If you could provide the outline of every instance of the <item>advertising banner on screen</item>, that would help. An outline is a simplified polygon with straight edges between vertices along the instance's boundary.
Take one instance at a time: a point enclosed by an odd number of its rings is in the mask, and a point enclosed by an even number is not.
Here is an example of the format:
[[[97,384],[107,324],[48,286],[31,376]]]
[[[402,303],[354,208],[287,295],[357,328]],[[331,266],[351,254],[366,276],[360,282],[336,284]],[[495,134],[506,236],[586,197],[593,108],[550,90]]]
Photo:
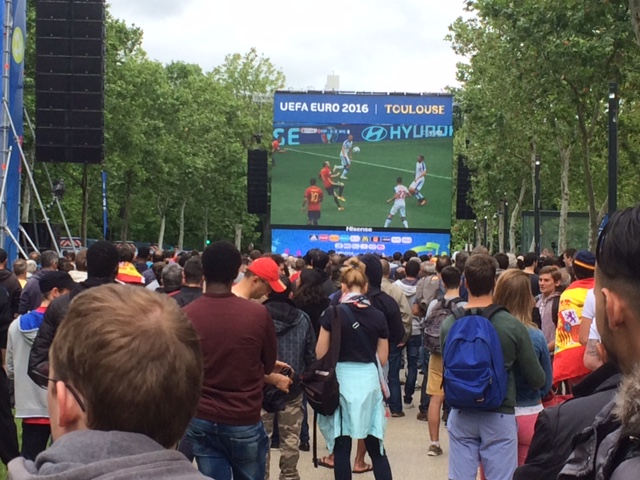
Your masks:
[[[320,126],[276,126],[273,131],[273,137],[279,139],[281,147],[307,144],[332,143],[337,143],[341,138],[345,139],[349,134],[353,134],[355,142],[361,142],[376,143],[384,141],[411,140],[434,138],[453,137],[453,126],[413,125],[322,125]]]
[[[339,254],[356,255],[367,253],[376,253],[389,256],[396,252],[404,252],[410,249],[416,251],[419,255],[426,254],[436,255],[447,254],[451,236],[447,233],[427,233],[400,231],[379,231],[372,229],[367,232],[348,232],[344,229],[340,230],[323,229],[311,231],[296,229],[273,229],[272,234],[272,252],[299,256],[311,249],[317,248],[326,251],[332,250]]]
[[[380,233],[403,230],[422,234],[448,234],[451,227],[453,146],[452,97],[444,95],[365,95],[278,93],[276,97],[271,178],[271,226],[277,231],[302,230],[317,234],[323,229],[370,228]],[[281,238],[303,240],[302,234],[288,233]],[[419,243],[443,244],[444,239],[430,240],[424,237]],[[333,246],[334,250],[350,250]]]
[[[452,97],[448,95],[375,95],[353,94],[276,93],[274,108],[274,123],[303,123],[308,121],[326,123],[373,124],[410,124],[441,125],[447,126],[452,125],[452,116],[453,104]]]

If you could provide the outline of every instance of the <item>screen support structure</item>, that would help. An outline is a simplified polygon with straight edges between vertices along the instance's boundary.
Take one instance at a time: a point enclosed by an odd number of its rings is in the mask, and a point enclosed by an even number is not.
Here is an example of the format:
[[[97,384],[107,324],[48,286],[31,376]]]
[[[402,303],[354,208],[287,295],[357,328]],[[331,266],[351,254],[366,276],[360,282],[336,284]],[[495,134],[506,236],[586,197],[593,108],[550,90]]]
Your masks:
[[[72,240],[72,237],[68,223],[58,196],[52,194],[54,203],[57,205],[68,239]],[[25,107],[24,113],[28,126],[32,134],[35,143],[36,134],[34,127],[29,115]],[[50,173],[46,163],[42,163],[46,174],[51,191],[52,192],[54,191],[54,187]],[[77,248],[74,241],[71,241],[71,246],[75,254],[77,254]]]
[[[5,248],[6,234],[18,245],[19,245],[13,234],[8,227],[7,218],[6,186],[8,179],[8,175],[12,150],[9,146],[9,119],[10,113],[3,108],[1,114],[0,141],[3,163],[1,172],[2,180],[2,189],[0,197],[0,226],[2,233],[0,236],[0,247]],[[13,27],[11,18],[12,10],[12,2],[5,0],[4,5],[4,22],[3,27],[4,31],[3,52],[3,65],[10,65],[11,58],[12,38],[11,34]],[[3,95],[2,102],[9,101],[10,73],[8,68],[4,68],[2,75],[2,89]]]
[[[33,191],[41,211],[50,236],[53,241],[54,248],[59,257],[61,253],[58,242],[52,228],[50,220],[34,179],[31,168],[27,160],[18,135],[17,134],[16,128],[10,113],[8,101],[3,98],[3,105],[4,111],[8,119],[10,127],[16,141],[18,148],[20,157],[22,161],[22,166],[23,170],[27,175]],[[32,240],[29,244],[33,245]],[[12,241],[14,238],[12,234]]]

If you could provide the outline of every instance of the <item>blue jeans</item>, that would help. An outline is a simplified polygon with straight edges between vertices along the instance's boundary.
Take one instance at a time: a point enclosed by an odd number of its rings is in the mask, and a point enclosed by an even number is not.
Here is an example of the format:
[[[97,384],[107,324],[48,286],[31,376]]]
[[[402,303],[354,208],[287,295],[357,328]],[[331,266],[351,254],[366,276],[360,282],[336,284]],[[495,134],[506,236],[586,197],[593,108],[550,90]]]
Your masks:
[[[266,459],[269,447],[269,440],[262,422],[253,425],[241,426],[224,425],[196,418],[191,421],[186,436],[191,443],[199,471],[206,476],[220,480],[265,480]]]
[[[406,345],[407,351],[407,364],[408,371],[405,384],[404,393],[404,402],[408,404],[412,402],[412,398],[415,390],[418,372],[418,368],[421,363],[421,356],[422,336],[418,334],[419,335],[412,335],[409,339]]]
[[[422,346],[420,347],[421,354],[421,361],[422,369],[424,373],[423,380],[421,387],[420,405],[419,408],[420,412],[427,413],[428,411],[430,401],[430,397],[427,393],[428,368],[430,356],[430,352]]]
[[[398,413],[403,411],[402,404],[402,395],[399,375],[402,355],[402,348],[397,347],[396,345],[389,345],[389,362],[388,360],[389,367],[388,380],[390,392],[390,397],[388,402],[391,413]]]

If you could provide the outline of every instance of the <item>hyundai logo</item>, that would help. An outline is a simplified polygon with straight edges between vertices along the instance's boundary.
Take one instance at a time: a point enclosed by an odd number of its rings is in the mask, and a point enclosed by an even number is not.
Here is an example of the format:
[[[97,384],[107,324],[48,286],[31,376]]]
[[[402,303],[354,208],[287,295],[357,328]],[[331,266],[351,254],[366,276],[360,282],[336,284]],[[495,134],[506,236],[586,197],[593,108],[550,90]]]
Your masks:
[[[388,134],[387,129],[381,126],[371,126],[362,131],[361,135],[364,140],[368,142],[379,142],[387,138]]]

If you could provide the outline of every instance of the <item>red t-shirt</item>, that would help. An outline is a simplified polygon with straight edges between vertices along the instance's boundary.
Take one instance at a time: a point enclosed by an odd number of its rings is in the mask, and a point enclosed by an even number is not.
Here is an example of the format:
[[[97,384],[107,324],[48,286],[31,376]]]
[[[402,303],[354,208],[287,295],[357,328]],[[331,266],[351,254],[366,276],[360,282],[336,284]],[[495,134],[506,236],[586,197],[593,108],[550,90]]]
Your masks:
[[[229,294],[206,294],[184,307],[183,311],[191,321],[200,339],[204,363],[204,377],[202,391],[196,417],[211,422],[237,426],[252,425],[260,421],[263,396],[264,375],[272,372],[277,356],[277,343],[274,323],[267,309],[260,304]]]
[[[309,211],[321,211],[321,203],[323,200],[323,192],[319,187],[315,186],[310,186],[305,192],[305,197],[307,201]]]
[[[333,183],[331,179],[331,171],[329,167],[324,167],[320,172],[320,176],[323,182],[325,188],[330,188],[333,184]]]

